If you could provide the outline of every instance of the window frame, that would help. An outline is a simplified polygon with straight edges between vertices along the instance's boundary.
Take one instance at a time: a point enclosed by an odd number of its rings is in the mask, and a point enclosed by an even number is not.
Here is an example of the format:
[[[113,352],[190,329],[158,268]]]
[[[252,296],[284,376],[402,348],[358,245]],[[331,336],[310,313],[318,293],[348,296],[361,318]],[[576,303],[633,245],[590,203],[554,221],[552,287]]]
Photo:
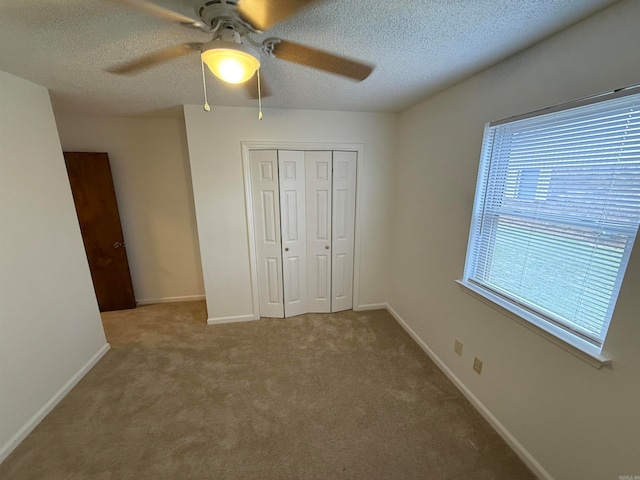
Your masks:
[[[611,365],[611,360],[602,354],[604,347],[604,339],[600,346],[594,344],[553,321],[552,317],[547,318],[542,314],[497,291],[470,278],[470,271],[476,267],[470,267],[475,252],[474,248],[478,225],[477,214],[482,215],[485,199],[480,197],[485,193],[485,185],[489,180],[489,174],[494,138],[489,135],[494,127],[530,118],[580,107],[630,95],[640,94],[640,86],[637,85],[566,103],[493,122],[487,123],[484,131],[475,193],[474,197],[473,210],[462,279],[455,281],[467,292],[498,310],[597,368]],[[611,297],[609,309],[614,310],[620,288]],[[523,192],[532,196],[531,200],[523,197],[522,201],[533,200],[540,194],[537,187],[531,192]],[[624,275],[628,264],[624,263],[619,266],[618,276]],[[540,169],[537,173],[539,179],[541,173]],[[607,325],[603,339],[606,338]],[[631,245],[631,250],[638,246]],[[524,171],[520,174],[524,178]]]

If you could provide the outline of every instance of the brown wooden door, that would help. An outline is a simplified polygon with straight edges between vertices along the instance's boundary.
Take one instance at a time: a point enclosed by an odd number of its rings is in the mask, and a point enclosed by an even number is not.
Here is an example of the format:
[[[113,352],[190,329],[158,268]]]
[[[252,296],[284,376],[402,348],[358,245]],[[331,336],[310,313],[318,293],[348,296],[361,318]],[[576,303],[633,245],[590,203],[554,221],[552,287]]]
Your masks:
[[[113,182],[107,153],[87,153],[65,152],[64,156],[85,248],[100,311],[121,310],[135,307],[135,300]]]

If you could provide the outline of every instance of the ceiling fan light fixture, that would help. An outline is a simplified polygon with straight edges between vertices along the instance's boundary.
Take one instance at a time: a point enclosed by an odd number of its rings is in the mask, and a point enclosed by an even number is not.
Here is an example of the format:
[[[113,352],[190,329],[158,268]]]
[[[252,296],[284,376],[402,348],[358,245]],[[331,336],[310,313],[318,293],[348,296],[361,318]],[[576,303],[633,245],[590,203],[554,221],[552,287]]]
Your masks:
[[[260,66],[259,53],[252,48],[243,44],[229,41],[219,40],[214,40],[203,45],[201,49],[201,56],[202,60],[208,67],[214,75],[226,82],[232,84],[238,84],[243,83],[250,79]]]

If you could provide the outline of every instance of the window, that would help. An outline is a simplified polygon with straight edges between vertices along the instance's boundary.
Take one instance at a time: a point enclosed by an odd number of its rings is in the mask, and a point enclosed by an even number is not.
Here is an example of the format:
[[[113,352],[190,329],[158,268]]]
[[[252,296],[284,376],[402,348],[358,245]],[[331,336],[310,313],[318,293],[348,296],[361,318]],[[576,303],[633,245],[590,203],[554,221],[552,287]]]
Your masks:
[[[462,284],[561,339],[592,355],[600,354],[640,222],[640,88],[635,88],[489,124],[485,129],[465,270]]]

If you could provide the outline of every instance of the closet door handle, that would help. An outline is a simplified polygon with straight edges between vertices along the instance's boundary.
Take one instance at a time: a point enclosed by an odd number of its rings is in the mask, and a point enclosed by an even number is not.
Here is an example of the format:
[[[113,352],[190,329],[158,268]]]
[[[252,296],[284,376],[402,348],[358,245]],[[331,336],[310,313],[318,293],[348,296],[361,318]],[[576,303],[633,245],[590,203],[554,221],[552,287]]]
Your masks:
[[[289,250],[289,248],[287,247],[283,250],[286,252],[290,251]]]
[[[331,248],[327,245],[326,247],[325,245],[325,249],[328,250]]]

